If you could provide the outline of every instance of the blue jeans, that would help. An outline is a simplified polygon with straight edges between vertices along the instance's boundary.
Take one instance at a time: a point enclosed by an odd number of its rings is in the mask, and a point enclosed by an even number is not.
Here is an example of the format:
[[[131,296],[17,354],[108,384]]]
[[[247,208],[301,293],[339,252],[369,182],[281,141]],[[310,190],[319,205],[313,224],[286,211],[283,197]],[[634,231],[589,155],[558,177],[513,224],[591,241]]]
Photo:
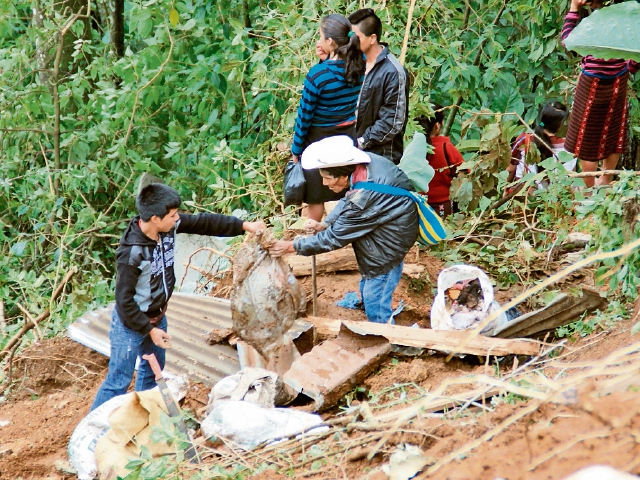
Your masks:
[[[110,341],[110,357],[107,377],[99,389],[91,408],[92,411],[113,397],[126,393],[133,377],[137,358],[145,354],[154,353],[161,368],[164,369],[165,363],[165,349],[157,346],[153,343],[149,335],[143,335],[124,326],[120,320],[114,307],[111,320],[109,337]],[[135,384],[135,391],[148,390],[156,386],[155,376],[152,371],[148,362],[140,358]],[[165,315],[155,326],[167,332],[167,320]]]
[[[360,293],[365,308],[365,312],[369,321],[377,323],[387,323],[391,317],[392,309],[391,307],[392,295],[400,281],[403,267],[403,261],[400,264],[387,273],[370,279],[361,278],[360,283]]]

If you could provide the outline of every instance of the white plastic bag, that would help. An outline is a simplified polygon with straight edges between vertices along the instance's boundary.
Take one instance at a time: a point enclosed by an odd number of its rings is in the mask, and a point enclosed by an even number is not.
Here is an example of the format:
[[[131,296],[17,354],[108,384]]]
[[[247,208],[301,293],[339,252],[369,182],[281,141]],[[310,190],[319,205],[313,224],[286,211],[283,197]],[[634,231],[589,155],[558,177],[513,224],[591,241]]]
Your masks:
[[[222,437],[245,450],[249,450],[266,441],[273,441],[291,437],[322,424],[322,419],[319,415],[302,412],[287,408],[264,408],[249,402],[243,401],[224,400],[216,401],[211,412],[201,423],[201,429],[205,438],[216,437]],[[321,432],[319,428],[313,432]]]
[[[207,416],[213,409],[216,402],[228,400],[246,401],[263,407],[270,408],[274,407],[278,377],[276,373],[260,368],[246,367],[239,372],[233,375],[225,377],[215,384],[209,395],[209,401],[206,412]]]
[[[437,283],[438,291],[431,308],[430,320],[432,329],[439,330],[463,330],[475,328],[478,323],[486,319],[488,315],[500,309],[500,305],[494,301],[493,287],[489,278],[481,269],[468,265],[458,265],[444,269],[440,272]],[[456,312],[447,308],[445,295],[448,289],[453,287],[458,281],[478,279],[482,290],[483,302],[477,309],[462,313]],[[507,318],[503,312],[480,332],[484,335],[492,337],[494,330],[507,323]]]

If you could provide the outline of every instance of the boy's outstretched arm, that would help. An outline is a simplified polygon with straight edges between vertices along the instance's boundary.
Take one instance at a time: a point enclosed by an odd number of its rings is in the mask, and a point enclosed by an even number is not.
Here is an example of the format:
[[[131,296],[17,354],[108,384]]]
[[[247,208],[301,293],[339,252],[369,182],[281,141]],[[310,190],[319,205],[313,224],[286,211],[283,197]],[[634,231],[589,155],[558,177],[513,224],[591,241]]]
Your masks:
[[[245,221],[244,223],[243,221],[242,229],[246,232],[256,233],[257,232],[262,230],[262,231],[266,230],[266,226],[264,222],[263,221],[249,222]]]

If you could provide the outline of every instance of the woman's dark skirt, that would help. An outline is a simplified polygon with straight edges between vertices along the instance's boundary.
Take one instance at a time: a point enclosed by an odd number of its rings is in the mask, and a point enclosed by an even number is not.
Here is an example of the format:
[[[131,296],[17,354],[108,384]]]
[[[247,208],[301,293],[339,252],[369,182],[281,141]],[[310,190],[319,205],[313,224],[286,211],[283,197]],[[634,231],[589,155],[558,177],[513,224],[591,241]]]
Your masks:
[[[346,190],[337,194],[322,184],[322,178],[317,168],[310,170],[303,170],[306,182],[304,202],[308,204],[320,204],[326,202],[339,200],[345,196]],[[355,121],[353,123],[341,126],[319,127],[311,127],[306,136],[303,144],[304,148],[315,142],[331,136],[344,135],[351,137],[355,144],[356,135],[355,126]]]
[[[582,74],[579,78],[576,90],[567,133],[565,141],[565,149],[581,160],[590,161],[599,161],[614,153],[624,153],[627,148],[629,137],[627,95],[628,72],[619,76],[605,79]]]

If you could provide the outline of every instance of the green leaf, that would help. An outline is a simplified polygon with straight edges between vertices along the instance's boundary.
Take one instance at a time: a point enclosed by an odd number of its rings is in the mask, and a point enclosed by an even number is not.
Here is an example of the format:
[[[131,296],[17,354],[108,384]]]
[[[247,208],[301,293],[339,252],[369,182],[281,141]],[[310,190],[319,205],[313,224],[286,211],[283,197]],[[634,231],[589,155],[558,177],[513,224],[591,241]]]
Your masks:
[[[148,19],[141,20],[138,24],[138,31],[139,35],[143,38],[148,38],[153,28],[154,24],[153,20],[150,18],[146,18]]]
[[[191,29],[196,26],[197,23],[195,19],[191,18],[181,27],[181,30],[186,31]]]
[[[172,8],[169,14],[169,21],[172,27],[174,27],[174,28],[178,25],[180,18],[178,11],[174,8]]]
[[[640,6],[640,2],[627,1],[597,10],[581,21],[564,42],[567,49],[575,51],[584,56],[591,55],[597,58],[610,59],[617,58],[630,59],[640,62]]]
[[[410,144],[404,150],[403,156],[400,161],[399,168],[407,175],[417,192],[428,192],[429,188],[429,184],[435,173],[434,169],[429,164],[426,158],[427,154],[427,145],[426,136],[419,132],[415,132],[414,137]]]
[[[10,253],[17,256],[22,256],[26,247],[29,243],[26,241],[22,241],[14,244],[12,246],[10,250]]]

